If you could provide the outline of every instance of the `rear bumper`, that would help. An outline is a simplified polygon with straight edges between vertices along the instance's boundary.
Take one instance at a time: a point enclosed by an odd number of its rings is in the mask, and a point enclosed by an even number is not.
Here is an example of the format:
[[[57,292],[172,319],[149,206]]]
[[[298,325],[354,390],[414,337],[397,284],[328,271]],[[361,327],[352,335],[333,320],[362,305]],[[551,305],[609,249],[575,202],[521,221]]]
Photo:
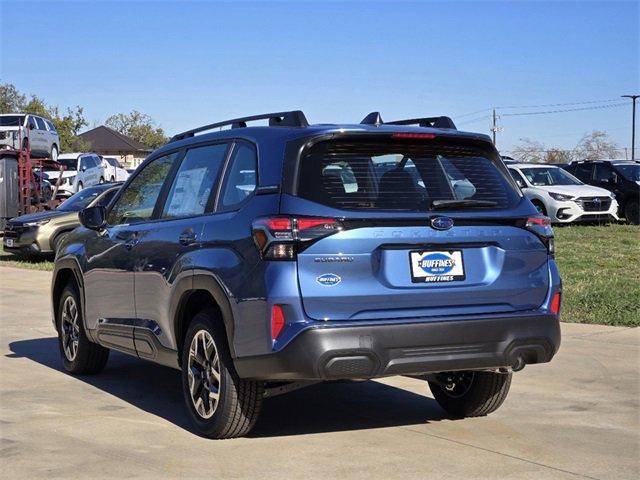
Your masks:
[[[520,359],[528,364],[549,362],[560,346],[560,330],[558,317],[548,314],[536,314],[484,319],[465,319],[436,322],[400,323],[376,325],[321,327],[309,329],[300,334],[280,351],[265,355],[235,358],[235,366],[240,377],[262,380],[314,380],[371,378],[393,375],[417,374],[446,371],[495,368],[513,365]]]

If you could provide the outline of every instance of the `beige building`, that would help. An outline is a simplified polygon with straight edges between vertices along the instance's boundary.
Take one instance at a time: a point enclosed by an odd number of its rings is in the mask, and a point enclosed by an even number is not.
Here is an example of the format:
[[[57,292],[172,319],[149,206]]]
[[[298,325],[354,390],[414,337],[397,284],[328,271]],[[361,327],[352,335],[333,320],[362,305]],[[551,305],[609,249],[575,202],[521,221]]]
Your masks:
[[[135,168],[144,160],[153,149],[104,125],[92,129],[78,135],[91,144],[90,151],[94,152],[100,155],[117,158],[124,167],[128,169]]]

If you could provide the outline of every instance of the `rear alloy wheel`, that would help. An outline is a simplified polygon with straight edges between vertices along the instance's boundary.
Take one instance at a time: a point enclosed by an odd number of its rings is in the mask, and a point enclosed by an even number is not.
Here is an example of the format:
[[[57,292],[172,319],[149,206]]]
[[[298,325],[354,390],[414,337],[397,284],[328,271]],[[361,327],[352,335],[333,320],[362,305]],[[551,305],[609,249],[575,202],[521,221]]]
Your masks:
[[[639,202],[635,200],[627,202],[625,209],[625,216],[627,223],[636,225],[640,224],[640,219]]]
[[[497,410],[505,400],[510,387],[512,374],[487,372],[461,371],[457,372],[447,372],[436,375],[436,380],[430,380],[429,385],[435,399],[445,411],[456,417],[467,417],[484,416]]]
[[[106,364],[109,354],[109,350],[92,342],[87,338],[84,328],[78,292],[74,284],[68,284],[63,291],[58,304],[57,324],[59,347],[65,370],[73,374],[87,374],[100,372]]]
[[[50,158],[55,161],[57,161],[58,155],[58,149],[56,145],[54,144],[51,149],[50,154]]]
[[[83,186],[82,182],[78,182],[77,190],[78,192],[82,190],[83,190],[84,187]]]
[[[182,372],[183,394],[188,411],[198,431],[205,436],[218,439],[239,437],[247,434],[256,422],[262,403],[263,387],[260,383],[239,378],[233,367],[226,343],[226,336],[214,312],[204,311],[194,317],[186,335],[182,352]]]

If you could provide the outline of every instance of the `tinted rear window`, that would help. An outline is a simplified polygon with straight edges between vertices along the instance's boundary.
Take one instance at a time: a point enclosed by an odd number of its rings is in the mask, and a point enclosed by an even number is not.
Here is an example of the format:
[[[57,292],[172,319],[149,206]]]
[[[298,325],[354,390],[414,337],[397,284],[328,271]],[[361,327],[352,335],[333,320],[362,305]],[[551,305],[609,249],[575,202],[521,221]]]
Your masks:
[[[302,156],[298,186],[298,196],[335,208],[347,210],[376,210],[417,212],[430,210],[434,200],[476,200],[495,203],[489,208],[508,208],[518,200],[519,195],[512,185],[497,168],[494,162],[476,148],[404,140],[379,142],[351,141],[327,141],[316,144]]]

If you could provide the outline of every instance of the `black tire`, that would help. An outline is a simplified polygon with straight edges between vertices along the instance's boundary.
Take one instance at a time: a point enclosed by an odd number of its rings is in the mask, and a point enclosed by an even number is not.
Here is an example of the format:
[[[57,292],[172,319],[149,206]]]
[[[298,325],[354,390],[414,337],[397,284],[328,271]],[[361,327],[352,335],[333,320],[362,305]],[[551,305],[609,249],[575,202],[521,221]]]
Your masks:
[[[105,181],[104,177],[100,177],[99,182],[99,184],[104,184],[105,182]]]
[[[77,191],[78,192],[82,190],[83,190],[84,186],[83,188],[83,184],[82,182],[78,182]]]
[[[65,370],[72,374],[94,374],[103,370],[108,360],[109,350],[89,340],[86,335],[84,327],[80,299],[76,286],[70,282],[64,289],[58,303],[57,320],[58,339],[59,349]],[[68,300],[75,305],[76,318],[74,323],[69,322],[73,309],[69,308]],[[78,341],[74,348],[73,341]]]
[[[110,178],[110,183],[114,183],[115,182],[115,178],[116,177],[112,176]]]
[[[182,387],[186,407],[199,433],[206,437],[218,439],[239,437],[245,435],[253,428],[261,409],[263,394],[263,385],[259,382],[240,379],[234,369],[228,349],[226,335],[214,312],[205,310],[194,316],[187,332],[182,349]],[[211,339],[214,347],[208,355],[203,349],[204,358],[198,349]],[[195,355],[190,355],[190,349],[197,335]],[[190,368],[192,372],[195,401],[191,391]],[[211,395],[218,394],[217,404],[212,405]],[[199,400],[202,412],[198,411],[196,404]],[[195,359],[199,357],[203,360],[202,365]],[[209,365],[201,368],[205,363]],[[219,374],[216,380],[215,373]]]
[[[535,206],[539,213],[546,216],[547,215],[547,211],[543,203],[539,201],[535,200],[532,202],[534,206]]]
[[[63,232],[54,237],[51,244],[53,251],[55,255],[58,251],[60,246],[64,240],[69,234],[71,232]]]
[[[487,415],[498,409],[507,397],[511,382],[512,374],[485,372],[462,371],[439,374],[439,381],[429,381],[430,388],[436,400],[445,411],[454,417],[474,417]],[[455,385],[452,389],[448,389],[451,385]]]
[[[639,202],[636,200],[632,200],[627,202],[625,206],[625,217],[627,223],[636,225],[640,224],[640,219]]]

